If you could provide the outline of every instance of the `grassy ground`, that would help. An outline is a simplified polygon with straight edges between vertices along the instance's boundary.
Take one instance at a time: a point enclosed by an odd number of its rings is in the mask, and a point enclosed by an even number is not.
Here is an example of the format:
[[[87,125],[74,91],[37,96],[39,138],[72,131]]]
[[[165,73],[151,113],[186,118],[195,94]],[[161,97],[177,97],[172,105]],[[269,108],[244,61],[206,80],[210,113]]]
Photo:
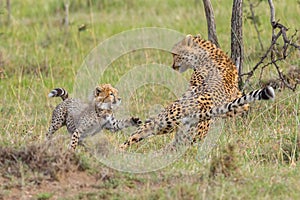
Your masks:
[[[86,55],[100,42],[117,33],[135,28],[154,26],[173,29],[186,34],[190,33],[194,34],[199,33],[206,36],[206,21],[201,1],[193,1],[188,4],[183,1],[123,1],[119,0],[109,1],[89,1],[73,0],[70,5],[70,27],[63,27],[62,22],[64,14],[62,1],[54,0],[45,2],[41,1],[24,0],[11,2],[11,20],[7,22],[8,13],[4,7],[4,1],[0,1],[0,94],[0,116],[0,199],[101,199],[194,199],[298,199],[300,195],[299,178],[299,160],[300,99],[299,89],[294,92],[286,90],[277,94],[277,99],[273,102],[257,102],[247,117],[226,120],[224,131],[212,153],[199,163],[197,159],[197,146],[193,147],[174,163],[158,171],[142,174],[123,173],[106,167],[83,151],[72,154],[68,153],[64,142],[49,146],[43,143],[53,107],[61,100],[48,99],[47,94],[55,87],[62,86],[72,93],[77,72]],[[231,0],[213,1],[215,11],[219,41],[224,51],[230,52],[230,18]],[[293,34],[293,28],[299,29],[300,6],[295,0],[275,1],[277,20],[291,28],[289,34]],[[245,71],[251,68],[260,57],[262,52],[258,43],[257,36],[251,21],[247,20],[245,15],[244,27],[245,61]],[[173,97],[160,88],[150,88],[139,91],[134,101],[140,106],[132,108],[137,114],[142,113],[152,104],[165,104]],[[107,72],[105,80],[115,84],[116,78],[115,74],[122,75],[123,71],[118,66],[130,67],[134,63],[151,63],[157,53],[146,52],[137,53],[133,59],[125,56],[115,63],[117,71]],[[259,17],[259,29],[265,49],[270,42],[271,30],[267,3],[261,3],[255,11]],[[280,66],[285,71],[292,65],[299,67],[299,52],[292,52],[290,57]],[[277,73],[270,67],[265,70],[264,79],[274,77]],[[251,81],[252,85],[258,85],[259,71]],[[160,57],[171,63],[171,55],[166,54]],[[87,30],[79,32],[78,28],[82,24],[87,24]],[[66,135],[66,129],[62,129],[56,135]],[[149,140],[157,143],[165,137]],[[245,13],[249,12],[249,8],[245,8]],[[185,77],[190,77],[188,72]]]

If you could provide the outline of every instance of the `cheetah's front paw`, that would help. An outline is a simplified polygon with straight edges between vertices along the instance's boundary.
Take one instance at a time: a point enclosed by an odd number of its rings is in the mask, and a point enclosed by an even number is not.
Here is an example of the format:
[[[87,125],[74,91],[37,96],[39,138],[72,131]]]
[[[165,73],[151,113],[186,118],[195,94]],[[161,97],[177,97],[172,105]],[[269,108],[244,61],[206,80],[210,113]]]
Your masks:
[[[143,123],[138,117],[131,117],[131,122],[133,126],[137,126],[137,127]]]

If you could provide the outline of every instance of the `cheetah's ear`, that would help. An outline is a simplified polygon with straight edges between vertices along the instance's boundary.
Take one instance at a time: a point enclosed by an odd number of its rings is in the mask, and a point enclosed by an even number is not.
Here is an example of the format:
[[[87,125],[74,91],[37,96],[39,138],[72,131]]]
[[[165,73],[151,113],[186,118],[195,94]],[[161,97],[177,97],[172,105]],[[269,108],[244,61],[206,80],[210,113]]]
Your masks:
[[[193,36],[190,34],[188,34],[185,38],[183,42],[184,42],[184,45],[188,46],[192,46],[193,44]]]
[[[95,96],[97,96],[102,92],[100,88],[98,87],[96,87],[95,92]]]

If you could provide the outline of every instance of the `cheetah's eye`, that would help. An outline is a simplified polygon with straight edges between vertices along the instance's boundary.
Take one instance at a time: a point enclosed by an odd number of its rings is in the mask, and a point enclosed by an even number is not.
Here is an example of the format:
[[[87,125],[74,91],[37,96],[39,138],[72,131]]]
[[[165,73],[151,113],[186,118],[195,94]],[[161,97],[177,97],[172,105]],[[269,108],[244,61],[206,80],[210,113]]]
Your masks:
[[[111,91],[110,95],[114,97],[115,96]]]

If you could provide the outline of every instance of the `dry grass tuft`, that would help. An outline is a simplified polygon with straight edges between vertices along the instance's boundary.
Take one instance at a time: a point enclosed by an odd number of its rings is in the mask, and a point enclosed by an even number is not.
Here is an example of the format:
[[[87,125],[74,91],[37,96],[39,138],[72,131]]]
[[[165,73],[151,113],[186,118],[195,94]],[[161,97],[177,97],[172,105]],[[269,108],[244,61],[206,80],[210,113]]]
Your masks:
[[[84,170],[85,168],[80,160],[80,157],[72,152],[65,150],[63,146],[58,146],[58,144],[48,143],[32,143],[34,144],[25,145],[17,148],[15,147],[4,146],[0,147],[0,172],[4,178],[8,178],[12,176],[19,177],[23,176],[25,174],[37,174],[41,176],[45,176],[51,180],[58,180],[58,176],[71,171],[78,170]]]
[[[214,154],[211,161],[211,164],[209,172],[209,177],[214,177],[220,175],[224,175],[225,177],[229,177],[238,172],[237,157],[235,150],[235,146],[231,144],[229,144],[224,147],[220,147],[222,148],[221,151]]]

